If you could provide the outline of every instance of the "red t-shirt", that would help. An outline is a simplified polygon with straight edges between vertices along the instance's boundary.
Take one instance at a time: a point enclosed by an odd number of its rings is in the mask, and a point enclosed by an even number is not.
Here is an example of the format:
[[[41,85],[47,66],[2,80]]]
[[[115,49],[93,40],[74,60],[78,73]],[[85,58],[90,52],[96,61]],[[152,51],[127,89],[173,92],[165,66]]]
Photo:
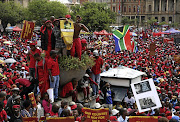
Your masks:
[[[2,110],[0,113],[0,122],[3,122],[6,118],[7,120],[7,114],[5,110]]]
[[[37,49],[34,51],[31,50],[32,56],[31,54],[29,55],[30,59],[29,68],[35,68],[35,64],[36,60],[34,59],[33,55],[37,53],[40,55],[41,55],[41,51],[38,49]]]
[[[48,61],[48,69],[52,70],[51,71],[52,76],[56,76],[60,74],[58,73],[60,73],[59,66],[57,58],[53,59],[50,57]]]
[[[17,79],[15,82],[15,83],[19,83],[21,85],[28,87],[32,84],[31,83],[29,80],[20,78],[21,79]]]
[[[96,75],[101,73],[101,68],[103,64],[103,60],[100,56],[99,58],[95,60],[95,64],[92,68],[92,72]]]
[[[66,96],[66,94],[73,90],[73,86],[72,82],[70,82],[66,84],[63,88],[61,92],[61,96],[64,97]]]

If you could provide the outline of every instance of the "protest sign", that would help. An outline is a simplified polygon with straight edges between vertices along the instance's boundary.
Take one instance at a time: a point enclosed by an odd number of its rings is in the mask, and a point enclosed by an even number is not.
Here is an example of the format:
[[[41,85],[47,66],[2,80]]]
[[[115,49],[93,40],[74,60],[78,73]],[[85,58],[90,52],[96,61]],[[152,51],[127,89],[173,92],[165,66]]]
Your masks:
[[[33,106],[34,107],[36,107],[37,106],[36,101],[34,95],[34,93],[32,92],[28,94],[29,98],[30,99]]]
[[[65,45],[66,43],[67,50],[70,50],[73,43],[73,38],[74,30],[74,26],[73,21],[69,20],[68,21],[64,20],[60,20],[60,24],[61,34],[62,39],[63,38]]]
[[[70,117],[60,117],[50,118],[46,118],[46,121],[49,122],[75,122],[74,117],[72,116]]]
[[[49,88],[47,91],[47,92],[49,96],[50,101],[51,99],[51,103],[55,102],[54,101],[54,93],[53,88]]]
[[[129,122],[158,122],[158,117],[156,116],[130,116],[129,118]]]
[[[23,122],[38,122],[38,118],[36,117],[23,117],[22,120],[23,118]]]
[[[35,23],[28,21],[24,20],[23,23],[24,23],[23,28],[21,35],[21,39],[31,39],[33,34],[34,26],[35,28]]]
[[[134,96],[136,100],[136,102],[139,112],[142,112],[147,111],[151,109],[161,108],[159,107],[161,107],[161,103],[159,97],[157,93],[156,88],[152,79],[148,79],[146,80],[145,80],[131,84],[131,86]]]
[[[83,114],[85,117],[85,121],[83,122],[107,122],[108,119],[109,121],[109,109],[108,108],[102,109],[97,109],[83,108]]]
[[[155,43],[151,43],[150,46],[150,56],[155,56],[156,43],[155,45]]]

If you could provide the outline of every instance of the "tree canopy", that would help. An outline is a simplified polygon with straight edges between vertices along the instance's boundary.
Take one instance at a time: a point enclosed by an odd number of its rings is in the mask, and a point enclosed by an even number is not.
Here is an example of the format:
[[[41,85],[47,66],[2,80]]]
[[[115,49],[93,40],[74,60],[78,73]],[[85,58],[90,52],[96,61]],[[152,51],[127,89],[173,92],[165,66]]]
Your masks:
[[[59,2],[55,1],[52,1],[50,2],[46,0],[33,0],[29,3],[28,8],[28,12],[27,10],[29,17],[28,15],[29,20],[35,20],[36,22],[36,24],[40,24],[41,20],[44,18],[49,18],[51,16],[56,16],[54,17],[59,18],[60,16],[64,17],[68,12],[68,8],[63,4]]]
[[[23,19],[24,21],[25,13],[25,8],[24,8],[19,4],[17,4],[12,1],[2,3],[0,0],[0,19],[2,20],[2,24],[4,28],[6,27],[9,22],[10,24],[15,25],[17,23],[22,22]]]
[[[82,18],[82,23],[86,25],[91,31],[99,31],[103,29],[109,30],[109,25],[115,22],[116,18],[116,13],[111,11],[107,6],[107,4],[102,3],[86,2],[82,6],[76,5],[78,6],[72,6],[72,10],[71,15],[73,20],[75,20],[75,16],[78,15],[80,15]]]

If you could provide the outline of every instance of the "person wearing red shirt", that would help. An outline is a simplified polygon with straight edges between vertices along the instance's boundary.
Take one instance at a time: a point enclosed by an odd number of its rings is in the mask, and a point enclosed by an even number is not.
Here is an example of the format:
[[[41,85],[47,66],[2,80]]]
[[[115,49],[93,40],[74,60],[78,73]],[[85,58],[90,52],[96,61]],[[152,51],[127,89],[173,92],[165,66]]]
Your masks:
[[[78,92],[77,92],[76,88],[78,84],[78,82],[76,78],[73,78],[71,82],[67,83],[63,88],[60,94],[61,97],[65,98],[71,96],[72,96],[72,101],[77,102],[78,100],[77,101],[78,96]]]
[[[41,94],[42,97],[44,93],[46,93],[47,89],[49,89],[49,75],[47,66],[48,62],[48,59],[46,58],[42,58],[37,52],[34,56],[35,60],[37,61],[37,65],[35,70],[36,72],[35,74],[38,79],[39,83],[39,87]]]
[[[32,92],[34,88],[34,86],[29,80],[21,78],[20,78],[16,80],[15,79],[15,83],[19,88],[19,85],[23,86],[22,92],[20,94],[21,98],[23,98],[23,95],[26,95],[26,99],[30,98],[28,97],[28,93]]]
[[[52,30],[52,22],[49,20],[48,19],[45,23],[45,27],[43,31],[42,29],[41,38],[41,47],[43,51],[44,54],[45,52],[46,58],[48,58],[50,57],[50,51],[55,49],[55,44],[56,42],[54,34]]]
[[[6,112],[3,108],[4,105],[2,104],[4,104],[1,100],[0,105],[0,122],[8,121],[7,117],[7,113]]]
[[[60,78],[59,73],[60,73],[58,61],[57,56],[55,50],[52,50],[50,53],[50,57],[48,61],[48,69],[50,77],[50,88],[53,88],[54,94],[54,98],[57,99],[58,99],[58,94],[59,82]]]
[[[96,49],[95,51],[94,49],[93,54],[95,58],[95,64],[92,68],[92,80],[95,81],[99,86],[100,82],[100,77],[101,69],[103,64],[103,60],[99,55],[98,51]],[[92,87],[93,89],[93,95],[97,95],[98,93],[98,85],[97,87],[94,83]]]
[[[29,60],[30,58],[29,67],[29,75],[34,78],[35,78],[35,62],[36,62],[34,58],[34,54],[38,53],[40,56],[41,52],[41,51],[35,47],[35,43],[30,43],[30,47],[31,49],[28,54]]]

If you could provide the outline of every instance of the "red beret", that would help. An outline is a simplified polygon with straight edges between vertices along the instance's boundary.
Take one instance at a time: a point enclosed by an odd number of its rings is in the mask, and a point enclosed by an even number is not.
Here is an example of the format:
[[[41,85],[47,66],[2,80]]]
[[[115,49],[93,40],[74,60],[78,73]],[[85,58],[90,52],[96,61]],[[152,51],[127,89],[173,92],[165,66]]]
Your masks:
[[[71,110],[78,108],[77,107],[76,103],[75,105],[73,105],[71,106]]]
[[[87,42],[84,38],[83,40],[82,38],[81,43],[87,44]]]
[[[71,15],[66,15],[65,18],[71,18]]]
[[[30,46],[35,46],[35,43],[30,43]]]
[[[45,23],[45,24],[48,23],[53,23],[49,20],[48,19]]]

